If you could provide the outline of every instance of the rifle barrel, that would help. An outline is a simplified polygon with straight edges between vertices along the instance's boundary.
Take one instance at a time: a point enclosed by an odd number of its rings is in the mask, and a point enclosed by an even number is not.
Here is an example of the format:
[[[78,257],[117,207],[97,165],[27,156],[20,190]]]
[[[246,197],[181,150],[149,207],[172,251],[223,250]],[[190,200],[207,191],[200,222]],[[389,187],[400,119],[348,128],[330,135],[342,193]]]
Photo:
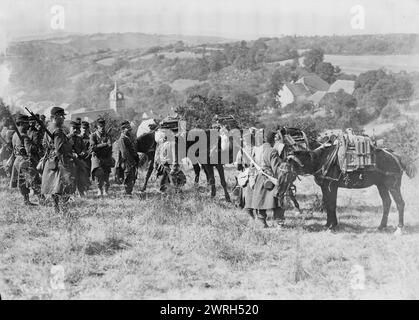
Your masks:
[[[31,116],[35,118],[35,120],[44,130],[51,139],[53,139],[53,136],[51,132],[46,128],[45,124],[41,121],[39,117],[38,117],[30,110],[26,107],[25,108],[25,109]]]

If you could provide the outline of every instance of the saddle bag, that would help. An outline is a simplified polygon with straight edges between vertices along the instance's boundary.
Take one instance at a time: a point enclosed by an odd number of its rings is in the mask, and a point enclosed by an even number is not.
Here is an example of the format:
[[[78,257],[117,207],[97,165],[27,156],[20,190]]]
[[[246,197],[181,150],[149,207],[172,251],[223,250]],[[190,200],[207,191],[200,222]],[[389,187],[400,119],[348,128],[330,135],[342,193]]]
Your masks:
[[[275,185],[270,179],[266,178],[265,182],[263,184],[264,189],[268,190],[269,191],[273,190],[275,186]]]
[[[45,165],[46,160],[46,156],[44,155],[40,160],[37,165],[36,168],[37,171],[41,173],[43,172]]]

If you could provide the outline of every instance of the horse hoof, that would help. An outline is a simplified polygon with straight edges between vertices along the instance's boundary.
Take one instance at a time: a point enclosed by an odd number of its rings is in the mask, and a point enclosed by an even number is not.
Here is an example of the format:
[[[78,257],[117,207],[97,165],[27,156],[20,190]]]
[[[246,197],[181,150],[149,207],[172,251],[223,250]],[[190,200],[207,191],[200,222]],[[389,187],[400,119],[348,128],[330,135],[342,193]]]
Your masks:
[[[395,236],[400,236],[404,234],[405,232],[403,227],[397,227],[396,231],[394,233]]]
[[[325,225],[325,229],[327,230],[324,230],[328,233],[332,233],[336,232],[337,227],[337,223],[336,225]]]
[[[384,226],[381,225],[376,229],[380,232],[386,231],[384,230],[388,227],[386,226]]]

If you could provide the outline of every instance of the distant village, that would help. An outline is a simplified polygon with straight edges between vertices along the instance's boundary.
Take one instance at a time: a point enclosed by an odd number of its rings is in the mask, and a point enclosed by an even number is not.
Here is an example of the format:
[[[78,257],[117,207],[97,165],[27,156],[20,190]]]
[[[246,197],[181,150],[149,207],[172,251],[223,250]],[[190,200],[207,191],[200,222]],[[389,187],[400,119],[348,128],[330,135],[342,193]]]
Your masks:
[[[276,101],[279,102],[281,107],[285,107],[292,103],[307,101],[313,103],[314,107],[319,108],[321,102],[328,94],[332,94],[342,90],[346,93],[352,95],[355,88],[355,81],[349,80],[336,80],[334,83],[330,84],[323,80],[317,74],[309,73],[303,76],[295,82],[288,82],[283,85],[282,89],[280,89],[276,97]]]

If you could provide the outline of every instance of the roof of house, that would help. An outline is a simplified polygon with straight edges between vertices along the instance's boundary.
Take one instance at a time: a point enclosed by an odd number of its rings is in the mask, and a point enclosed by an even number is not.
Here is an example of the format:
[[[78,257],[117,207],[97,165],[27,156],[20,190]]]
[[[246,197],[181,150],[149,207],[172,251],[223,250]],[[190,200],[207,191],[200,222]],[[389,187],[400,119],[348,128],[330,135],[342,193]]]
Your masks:
[[[312,94],[318,91],[326,91],[329,89],[330,85],[316,74],[311,74],[303,76],[295,83],[302,83]]]
[[[310,92],[306,89],[304,85],[300,83],[287,83],[285,84],[291,92],[295,97],[302,97],[310,95]]]
[[[351,94],[354,92],[355,81],[349,80],[336,80],[330,87],[328,91],[329,92],[336,92],[340,90],[341,89],[343,89],[346,93]]]
[[[327,91],[318,91],[316,92],[307,98],[307,100],[311,101],[316,104],[318,104],[325,95],[326,95]]]

